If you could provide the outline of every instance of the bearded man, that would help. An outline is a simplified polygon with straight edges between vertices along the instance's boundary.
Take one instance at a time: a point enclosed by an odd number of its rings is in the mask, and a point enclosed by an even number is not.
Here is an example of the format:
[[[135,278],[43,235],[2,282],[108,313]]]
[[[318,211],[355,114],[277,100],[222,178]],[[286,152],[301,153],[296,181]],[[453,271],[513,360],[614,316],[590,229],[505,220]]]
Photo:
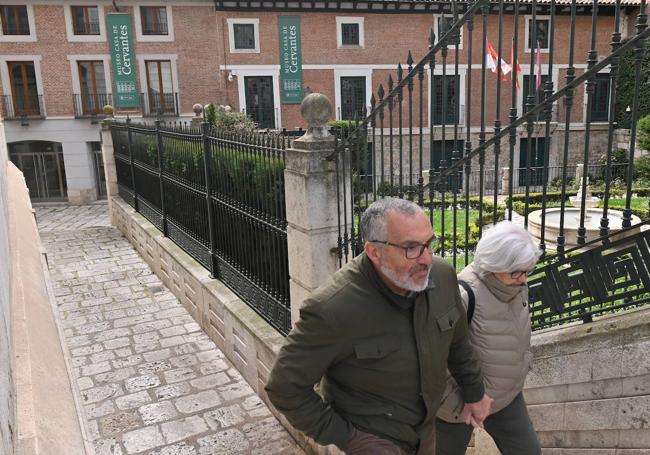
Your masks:
[[[433,256],[436,240],[431,224],[424,211],[414,203],[396,198],[386,198],[375,202],[364,211],[360,227],[365,243],[363,253],[337,272],[302,305],[299,318],[278,355],[265,389],[271,401],[290,423],[322,445],[333,444],[350,455],[422,455],[435,453],[435,418],[446,384],[446,371],[450,372],[458,385],[465,404],[464,415],[466,421],[480,426],[489,413],[491,399],[484,394],[483,380],[476,358],[467,338],[468,328],[454,270],[443,260]]]

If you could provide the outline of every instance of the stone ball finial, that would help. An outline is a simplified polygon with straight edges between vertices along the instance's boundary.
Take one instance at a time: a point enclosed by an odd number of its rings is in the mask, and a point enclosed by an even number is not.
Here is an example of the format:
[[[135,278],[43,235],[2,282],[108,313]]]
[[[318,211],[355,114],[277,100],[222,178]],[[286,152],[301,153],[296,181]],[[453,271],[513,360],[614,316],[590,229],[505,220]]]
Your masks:
[[[331,101],[324,95],[320,93],[311,93],[304,98],[300,110],[302,117],[306,120],[308,127],[305,137],[310,138],[325,138],[331,136],[326,123],[332,118],[333,110]]]
[[[112,105],[106,104],[108,105],[103,106],[103,108],[102,109],[104,114],[109,117],[112,117],[114,113],[114,109]]]
[[[194,112],[197,117],[201,115],[204,109],[202,105],[198,103],[197,103],[192,106],[193,113]]]

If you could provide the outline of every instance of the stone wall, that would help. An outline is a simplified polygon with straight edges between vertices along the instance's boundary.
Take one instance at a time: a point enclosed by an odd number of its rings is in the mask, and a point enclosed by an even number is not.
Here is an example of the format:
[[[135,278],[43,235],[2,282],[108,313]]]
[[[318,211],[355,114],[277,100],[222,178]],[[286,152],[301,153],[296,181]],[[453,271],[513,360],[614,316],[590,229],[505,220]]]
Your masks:
[[[9,227],[8,186],[7,166],[8,156],[4,134],[4,126],[0,121],[0,258],[3,258],[0,273],[0,453],[9,455],[13,454],[16,412],[15,387],[13,376],[13,364],[11,352],[12,346],[11,305],[11,265],[8,260],[11,256],[10,250]]]

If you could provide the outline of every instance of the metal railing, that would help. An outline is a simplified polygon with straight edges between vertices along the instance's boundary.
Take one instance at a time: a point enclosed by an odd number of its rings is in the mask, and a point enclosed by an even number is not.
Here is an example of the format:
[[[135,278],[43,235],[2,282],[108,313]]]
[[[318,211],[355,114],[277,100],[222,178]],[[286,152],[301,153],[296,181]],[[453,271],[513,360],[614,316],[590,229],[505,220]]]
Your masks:
[[[73,102],[75,118],[83,118],[104,117],[103,107],[107,105],[113,105],[113,99],[112,94],[100,93],[89,93],[85,94],[73,94]]]
[[[174,116],[178,116],[179,112],[178,97],[178,92],[168,93],[145,92],[140,94],[140,102],[143,117]]]
[[[45,114],[43,95],[20,96],[6,95],[2,95],[3,117],[6,120],[21,120],[27,118],[43,118]]]
[[[119,191],[120,196],[201,264],[211,272],[212,276],[220,279],[275,328],[286,334],[291,327],[290,314],[287,238],[284,196],[284,174],[285,152],[290,139],[280,134],[238,134],[213,130],[204,122],[201,127],[167,126],[157,119],[154,126],[134,124],[128,119],[126,123],[111,122],[111,126]]]
[[[535,329],[575,319],[590,320],[588,316],[643,302],[650,289],[647,270],[650,265],[646,235],[638,230],[648,217],[648,208],[632,208],[635,152],[640,86],[647,82],[641,72],[648,35],[645,0],[636,5],[634,32],[622,41],[622,1],[616,0],[601,6],[600,2],[516,0],[462,2],[451,0],[447,8],[454,24],[441,36],[429,35],[429,52],[416,63],[410,52],[372,96],[367,115],[337,140],[335,155],[339,185],[339,238],[336,247],[341,265],[363,250],[362,238],[357,228],[360,215],[374,199],[388,195],[412,199],[426,210],[442,245],[439,253],[458,269],[472,261],[474,247],[489,224],[504,218],[519,222],[537,235],[543,256],[538,277],[529,281],[531,289],[545,277],[553,277],[560,300],[549,300],[552,294],[537,292],[531,302]],[[631,55],[633,79],[626,81],[635,94],[628,111],[632,127],[624,165],[615,164],[614,133],[617,123],[617,86],[621,57]],[[448,98],[445,83],[436,97],[434,76],[458,76],[463,65],[465,93],[473,95],[465,104],[465,115],[451,124],[435,125],[434,114],[447,119]],[[592,129],[597,74],[608,71],[608,128]],[[537,27],[531,27],[530,37],[521,35],[540,18],[548,21],[548,47],[542,52],[528,49],[527,40],[537,43]],[[588,301],[579,299],[589,294],[587,275],[603,277],[607,269],[616,270],[598,287],[599,297]],[[587,210],[587,191],[577,192],[579,186],[586,188],[598,185],[601,208]],[[511,60],[507,67],[497,63],[492,74],[486,56],[491,43],[500,59]],[[615,190],[623,193],[624,207],[618,212],[610,209],[611,196]],[[637,247],[627,248],[616,239],[623,235]],[[585,254],[586,247],[600,252],[599,261]],[[586,59],[580,62],[577,48],[587,48]],[[462,52],[456,43],[462,27],[464,35]],[[578,179],[574,177],[579,163],[585,171]],[[569,196],[575,195],[577,208],[569,207]],[[631,291],[618,300],[620,286]],[[574,99],[584,93],[586,100],[583,105]],[[606,245],[616,245],[620,252],[612,253]],[[586,119],[576,127],[576,118]],[[528,64],[525,73],[519,66]]]

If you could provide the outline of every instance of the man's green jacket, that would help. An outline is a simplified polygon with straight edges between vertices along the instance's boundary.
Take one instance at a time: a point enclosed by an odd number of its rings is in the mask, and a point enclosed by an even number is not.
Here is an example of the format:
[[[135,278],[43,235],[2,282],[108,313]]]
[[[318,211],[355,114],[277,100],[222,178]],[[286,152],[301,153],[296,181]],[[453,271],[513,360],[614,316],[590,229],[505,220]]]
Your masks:
[[[421,441],[432,431],[436,413],[446,386],[446,372],[448,368],[462,389],[464,401],[472,403],[480,400],[484,393],[482,378],[475,356],[467,338],[468,327],[459,294],[455,271],[444,260],[434,257],[428,289],[418,294],[412,308],[404,308],[393,301],[388,290],[366,255],[362,254],[340,270],[308,299],[300,310],[300,317],[280,351],[271,372],[266,388],[269,398],[278,410],[284,414],[292,425],[323,445],[332,444],[344,449],[352,434],[353,427],[392,441],[407,451],[415,451]],[[320,381],[321,397],[313,388]]]

